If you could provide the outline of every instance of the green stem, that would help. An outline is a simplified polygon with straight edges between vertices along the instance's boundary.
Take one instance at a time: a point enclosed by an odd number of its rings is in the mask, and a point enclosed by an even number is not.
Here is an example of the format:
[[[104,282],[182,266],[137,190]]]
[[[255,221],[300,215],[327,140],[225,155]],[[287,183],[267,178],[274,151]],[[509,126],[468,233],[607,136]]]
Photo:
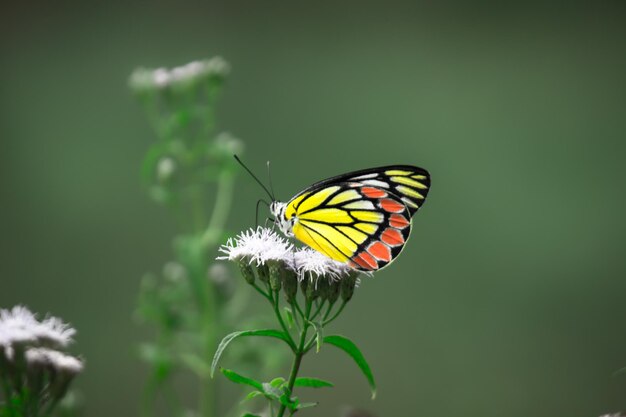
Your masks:
[[[288,392],[290,397],[291,397],[296,378],[301,364],[302,358],[305,352],[304,349],[307,333],[309,326],[308,321],[310,314],[312,305],[311,301],[307,301],[306,312],[306,318],[303,329],[300,336],[299,346],[295,352],[295,355],[290,374],[288,382]],[[286,409],[285,405],[282,404],[277,417],[283,417]]]
[[[284,322],[282,315],[280,312],[279,301],[279,291],[275,291],[272,297],[272,304],[274,311],[283,330],[285,334],[289,340],[289,344],[293,351],[296,352],[296,346],[287,327]],[[271,297],[271,292],[270,295]]]
[[[217,244],[226,222],[232,201],[234,180],[232,175],[228,171],[223,171],[219,174],[217,186],[217,193],[209,224],[200,238],[200,244],[203,249],[201,252],[203,257],[206,258],[206,252],[211,248]],[[203,313],[205,326],[206,357],[211,357],[215,350],[217,345],[216,335],[219,330],[215,327],[218,325],[217,316],[217,301],[213,285],[206,285],[207,302]],[[206,417],[217,416],[216,388],[215,384],[207,378],[202,383],[200,405],[200,415]],[[206,268],[202,269],[200,278],[206,282],[205,272]]]
[[[304,313],[297,302],[298,301],[294,301],[293,304],[295,307],[297,311],[301,317],[304,322],[305,319],[305,315]]]
[[[330,319],[326,320],[323,322],[323,326],[325,326],[329,324],[337,318],[341,313],[345,307],[347,303],[346,301],[343,301],[341,305],[335,314]]]
[[[320,313],[323,308],[324,304],[325,304],[325,300],[320,303],[319,303],[315,312],[311,317],[310,320],[314,320]]]
[[[274,401],[270,400],[268,400],[269,402],[270,413],[270,417],[274,417],[275,416]]]
[[[6,380],[2,377],[0,377],[5,395],[6,409],[8,412],[7,417],[11,417],[14,415],[12,403],[12,393],[8,381]]]
[[[335,302],[329,302],[326,313],[324,315],[322,321],[326,321],[332,310],[335,304]]]
[[[217,347],[217,334],[222,330],[217,328],[220,324],[218,318],[219,313],[218,308],[217,299],[214,286],[210,284],[207,287],[207,302],[206,307],[203,313],[204,334],[205,346],[205,357],[211,357],[214,353]],[[217,391],[217,385],[209,378],[205,377],[201,382],[200,415],[204,417],[218,416]],[[206,275],[202,273],[202,278],[206,280]]]
[[[217,194],[215,199],[215,203],[208,226],[202,236],[201,241],[203,245],[207,248],[211,247],[217,244],[226,222],[232,201],[234,180],[233,175],[227,171],[222,171],[219,175],[217,187]]]
[[[44,413],[43,411],[42,416],[48,417],[52,415],[52,413],[59,402],[60,398],[54,398],[49,402],[47,407],[46,407]]]
[[[296,308],[299,309],[299,308],[294,300],[290,304],[292,309],[294,320],[299,330],[300,329],[301,331],[302,327],[300,324],[300,319],[298,318],[299,314]]]
[[[270,295],[265,291],[257,285],[254,283],[252,283],[253,288],[263,296],[269,301],[272,302],[272,299]]]
[[[143,398],[141,410],[141,417],[148,417],[154,415],[154,400],[156,392],[155,385],[156,385],[154,377],[151,377],[145,386],[143,394]]]

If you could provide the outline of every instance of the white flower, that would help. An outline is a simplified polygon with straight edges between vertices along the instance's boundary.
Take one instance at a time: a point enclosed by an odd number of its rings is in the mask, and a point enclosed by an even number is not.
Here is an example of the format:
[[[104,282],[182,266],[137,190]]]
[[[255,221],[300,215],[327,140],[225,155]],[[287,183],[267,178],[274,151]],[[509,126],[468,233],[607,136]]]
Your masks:
[[[33,325],[37,323],[36,316],[29,310],[24,306],[19,305],[14,307],[10,310],[6,309],[0,309],[0,328],[10,328],[14,327],[21,328],[25,328]]]
[[[167,69],[163,68],[156,68],[151,74],[149,70],[146,70],[145,75],[147,75],[147,81],[151,81],[158,87],[166,87],[170,82],[170,75]]]
[[[76,333],[76,330],[66,323],[65,323],[60,319],[56,317],[46,317],[36,329],[36,334],[40,342],[47,342],[60,347],[65,347],[73,342],[73,337]]]
[[[29,348],[25,353],[26,362],[30,365],[37,366],[47,365],[52,367],[55,371],[66,374],[74,375],[79,373],[83,370],[84,366],[82,361],[75,357],[55,350],[44,348]]]
[[[0,309],[0,343],[4,346],[7,356],[12,356],[12,345],[17,344],[23,345],[37,342],[37,336],[34,332],[39,325],[33,313],[23,306],[14,306],[11,310],[5,309]]]
[[[167,88],[173,85],[184,85],[215,76],[222,77],[228,74],[230,67],[227,61],[217,56],[209,59],[194,61],[187,64],[169,69],[165,68],[150,69],[140,68],[136,69],[131,75],[129,83],[132,88],[138,91]]]
[[[179,282],[187,279],[187,271],[185,267],[181,264],[177,262],[168,262],[164,265],[163,270],[163,274],[166,279],[172,282]]]
[[[48,317],[41,322],[37,320],[35,315],[27,308],[23,306],[15,306],[11,310],[5,309],[0,309],[0,344],[4,345],[6,351],[9,352],[12,345],[17,344],[50,344],[55,346],[64,347],[73,342],[73,337],[77,331],[57,317]]]
[[[225,245],[222,245],[218,250],[226,255],[216,258],[219,260],[239,261],[244,260],[251,264],[253,263],[257,266],[264,264],[268,261],[272,260],[285,262],[289,266],[293,266],[294,250],[293,245],[270,229],[261,227],[255,229],[250,229],[241,233],[236,238],[230,238]]]
[[[354,270],[346,264],[332,259],[315,250],[308,248],[302,248],[295,251],[293,268],[298,274],[300,281],[307,277],[311,277],[313,273],[317,276],[325,276],[335,280],[340,279]]]
[[[157,165],[157,177],[159,181],[164,182],[170,179],[174,173],[176,169],[176,163],[173,158],[168,157],[160,159]]]

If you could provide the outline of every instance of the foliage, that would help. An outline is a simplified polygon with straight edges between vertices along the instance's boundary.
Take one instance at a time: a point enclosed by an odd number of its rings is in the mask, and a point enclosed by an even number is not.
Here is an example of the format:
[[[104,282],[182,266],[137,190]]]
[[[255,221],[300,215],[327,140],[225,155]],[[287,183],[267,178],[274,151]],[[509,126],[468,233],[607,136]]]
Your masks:
[[[165,399],[171,415],[180,415],[187,410],[172,382],[174,376],[182,371],[194,373],[202,385],[196,412],[203,417],[216,416],[218,404],[214,384],[209,377],[210,359],[217,346],[219,334],[241,321],[241,312],[247,303],[246,294],[234,290],[237,285],[231,278],[229,269],[223,263],[211,262],[218,242],[222,242],[232,200],[236,170],[233,154],[243,152],[243,143],[228,133],[217,131],[215,119],[216,104],[229,71],[229,64],[221,58],[217,57],[171,69],[136,69],[130,77],[130,86],[143,108],[157,136],[157,140],[147,152],[141,167],[141,177],[152,199],[170,211],[178,226],[178,235],[173,238],[174,259],[165,263],[161,274],[147,274],[143,277],[135,316],[138,322],[151,324],[155,330],[154,339],[139,346],[138,355],[152,368],[146,385],[142,410],[144,416],[156,415],[156,400],[161,397]],[[239,361],[259,364],[261,352],[242,349],[234,353]]]
[[[293,355],[292,367],[288,378],[279,377],[263,382],[230,369],[220,368],[221,373],[232,382],[254,388],[245,399],[249,400],[261,398],[268,403],[270,417],[283,417],[287,412],[292,415],[300,410],[316,406],[317,402],[305,402],[293,394],[295,388],[329,388],[334,386],[331,382],[311,377],[297,377],[303,357],[314,350],[318,352],[326,345],[336,346],[353,359],[370,384],[374,399],[376,390],[373,374],[363,355],[354,342],[344,336],[334,335],[325,336],[325,330],[341,313],[352,297],[357,281],[357,272],[346,268],[336,275],[334,261],[329,259],[315,264],[316,273],[306,270],[306,266],[299,265],[290,252],[291,248],[273,234],[262,229],[252,232],[244,233],[223,248],[228,259],[238,262],[246,282],[269,303],[276,317],[278,329],[251,330],[234,332],[223,338],[216,351],[211,367],[211,376],[215,373],[224,352],[234,340],[243,337],[268,337],[282,341]],[[281,297],[286,305],[281,307]],[[318,256],[311,251],[309,256]]]

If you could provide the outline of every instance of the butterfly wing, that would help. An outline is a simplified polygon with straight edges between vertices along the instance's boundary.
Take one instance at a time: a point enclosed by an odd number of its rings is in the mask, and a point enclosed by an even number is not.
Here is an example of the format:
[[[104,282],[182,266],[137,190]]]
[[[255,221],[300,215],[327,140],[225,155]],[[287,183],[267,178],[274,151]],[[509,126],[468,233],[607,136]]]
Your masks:
[[[294,235],[299,240],[333,259],[344,262],[359,270],[372,271],[383,268],[399,255],[409,237],[411,225],[410,220],[412,216],[422,205],[427,195],[430,183],[428,172],[420,168],[407,166],[391,166],[371,169],[349,173],[317,183],[302,192],[286,204],[285,217],[289,219],[294,216],[298,219],[293,228]]]

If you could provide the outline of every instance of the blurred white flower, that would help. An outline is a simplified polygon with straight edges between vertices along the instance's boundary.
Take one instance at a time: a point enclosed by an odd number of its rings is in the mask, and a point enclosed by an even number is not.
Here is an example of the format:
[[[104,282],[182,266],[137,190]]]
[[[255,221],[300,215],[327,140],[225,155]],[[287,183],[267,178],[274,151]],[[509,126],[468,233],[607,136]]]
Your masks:
[[[34,314],[24,306],[18,305],[9,310],[10,309],[0,309],[0,328],[5,330],[11,328],[27,328],[38,323]]]
[[[17,305],[11,309],[0,309],[0,344],[4,345],[6,351],[9,351],[13,345],[40,344],[50,345],[58,347],[65,347],[72,343],[76,330],[71,327],[60,319],[55,317],[48,317],[39,323],[34,314],[24,306]]]
[[[158,87],[163,87],[167,86],[170,82],[170,75],[167,69],[163,68],[156,68],[151,75],[149,70],[145,70],[148,77],[147,79],[149,82],[151,77],[154,85]]]
[[[228,156],[230,159],[234,155],[242,153],[244,149],[244,143],[239,139],[234,136],[228,132],[220,132],[215,139],[216,149],[221,153]]]
[[[157,165],[157,177],[160,182],[165,182],[171,178],[174,173],[176,169],[176,163],[173,158],[168,157],[160,159]]]
[[[166,263],[163,267],[163,276],[168,280],[172,282],[178,282],[186,280],[188,276],[186,268],[181,264],[175,261],[171,261]]]
[[[71,375],[75,375],[81,372],[84,367],[83,361],[73,356],[54,350],[46,348],[30,348],[26,350],[25,355],[26,361],[28,365],[37,366],[49,366],[59,373]]]
[[[148,69],[144,68],[137,68],[131,75],[129,82],[131,88],[137,91],[143,91],[157,89],[162,89],[177,85],[186,85],[198,81],[215,77],[224,77],[229,73],[230,69],[228,62],[221,57],[217,56],[209,59],[194,61],[187,64],[169,69],[165,68]]]
[[[68,324],[63,322],[60,318],[54,317],[47,317],[37,327],[35,332],[39,341],[45,344],[50,344],[54,346],[65,347],[73,342],[73,338],[77,331]]]
[[[293,245],[270,229],[262,227],[255,229],[250,229],[241,233],[234,238],[230,238],[225,245],[222,245],[218,250],[226,255],[216,258],[219,260],[239,261],[244,260],[251,264],[253,263],[257,266],[264,264],[268,261],[282,261],[289,266],[293,266],[294,254],[294,249]]]

